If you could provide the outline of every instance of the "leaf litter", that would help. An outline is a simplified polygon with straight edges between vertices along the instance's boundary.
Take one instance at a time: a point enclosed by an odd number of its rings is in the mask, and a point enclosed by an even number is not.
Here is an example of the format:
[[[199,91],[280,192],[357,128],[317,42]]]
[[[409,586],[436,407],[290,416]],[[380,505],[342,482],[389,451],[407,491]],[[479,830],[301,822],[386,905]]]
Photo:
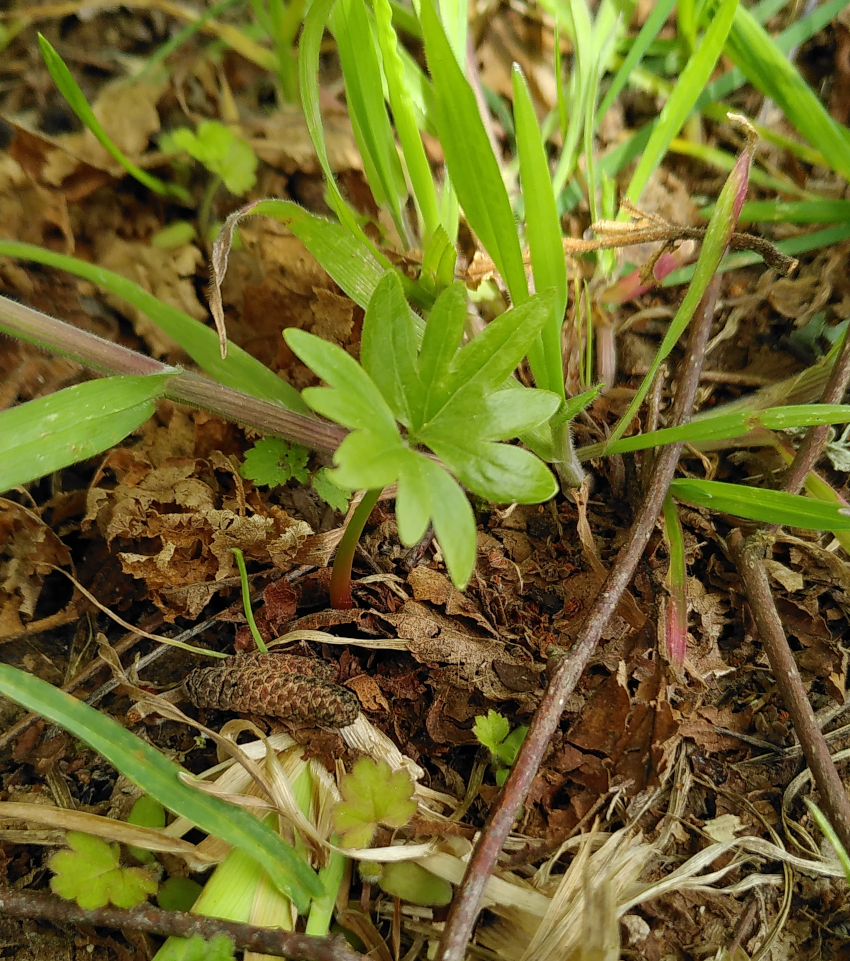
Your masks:
[[[537,869],[494,879],[544,900],[525,914],[491,891],[478,945],[505,958],[565,957],[581,938],[605,956],[619,939],[640,958],[680,956],[686,943],[707,954],[730,942],[748,890],[761,890],[759,932],[774,930],[783,875],[770,866],[793,857],[767,837],[780,818],[773,799],[794,777],[793,739],[713,524],[697,511],[687,511],[692,614],[685,678],[668,677],[656,655],[652,630],[632,630],[622,610],[571,702],[537,778],[508,854],[515,859],[531,844]],[[516,509],[513,518],[491,514],[480,526],[477,574],[466,594],[453,589],[433,552],[408,571],[390,512],[376,508],[362,558],[364,579],[358,587],[361,609],[346,615],[325,610],[326,572],[265,585],[257,618],[269,639],[295,629],[357,634],[358,648],[299,641],[324,658],[339,658],[339,681],[415,763],[427,767],[433,784],[460,794],[475,765],[474,721],[496,706],[515,725],[529,720],[559,650],[566,648],[619,544],[625,489],[601,472],[588,503],[590,543],[573,506]],[[157,429],[111,454],[72,492],[56,491],[50,507],[3,503],[3,625],[16,634],[37,621],[51,593],[45,571],[79,556],[81,535],[92,556],[132,579],[139,589],[121,603],[154,605],[169,620],[196,617],[236,598],[231,547],[240,546],[255,570],[291,575],[314,537],[334,536],[339,519],[309,502],[310,518],[295,509],[296,485],[264,493],[237,472],[251,439],[211,418],[164,411]],[[0,209],[14,237],[82,251],[202,319],[203,250],[191,245],[175,254],[154,253],[146,234],[161,217],[103,186],[117,174],[114,164],[76,134],[51,138],[17,126],[10,156],[19,158],[0,184]],[[244,224],[245,250],[233,252],[225,298],[231,335],[299,388],[313,382],[279,336],[288,325],[313,331],[357,354],[362,317],[293,237],[277,225]],[[847,658],[840,641],[850,607],[846,563],[825,541],[785,535],[770,566],[781,614],[817,708],[826,713],[843,703]],[[713,348],[713,367],[778,380],[796,368],[794,356],[772,348],[783,318],[799,327],[825,307],[836,320],[848,317],[846,245],[820,256],[792,281],[738,274],[728,294],[748,298],[747,328]],[[26,272],[7,260],[0,267],[4,288],[35,303],[57,291],[56,314],[84,300],[109,333],[143,342],[156,355],[172,358],[172,345],[142,319],[82,282]],[[774,942],[774,956],[797,955],[839,932],[848,912],[841,890],[827,884],[830,862],[811,855],[791,882],[802,909]],[[306,197],[318,181],[301,122],[284,117],[246,126],[258,155]],[[111,85],[93,100],[103,122],[129,155],[143,163],[172,93],[156,89],[128,110]],[[74,757],[56,755],[41,768],[5,772],[4,797],[33,796],[41,805],[57,796],[57,777],[78,790]],[[76,371],[31,352],[10,402],[65,383]],[[632,587],[637,612],[653,625],[654,595],[663,589],[666,555],[656,543]],[[510,89],[502,49],[524,44],[524,18],[507,16],[486,39],[489,66]],[[329,130],[333,168],[360,175],[351,134],[337,114]],[[39,855],[3,842],[3,876],[17,881],[40,870]],[[451,876],[469,846],[444,836],[429,866]],[[145,731],[167,750],[189,750],[194,745],[169,722],[154,721]],[[480,827],[497,790],[487,773],[466,818]],[[746,453],[738,467],[751,476],[777,469],[769,452]],[[194,74],[208,103],[222,98],[222,86]],[[625,336],[654,344],[649,321]],[[677,184],[668,178],[659,188],[675,206]],[[205,641],[228,649],[227,626]],[[700,870],[726,873],[708,885],[695,879]],[[178,671],[173,667],[150,681],[167,684]],[[596,816],[607,819],[605,830],[589,833]],[[65,656],[56,652],[54,669],[61,675]],[[437,913],[423,923],[432,937]],[[382,650],[382,638],[402,643]],[[383,575],[400,579],[391,590]]]

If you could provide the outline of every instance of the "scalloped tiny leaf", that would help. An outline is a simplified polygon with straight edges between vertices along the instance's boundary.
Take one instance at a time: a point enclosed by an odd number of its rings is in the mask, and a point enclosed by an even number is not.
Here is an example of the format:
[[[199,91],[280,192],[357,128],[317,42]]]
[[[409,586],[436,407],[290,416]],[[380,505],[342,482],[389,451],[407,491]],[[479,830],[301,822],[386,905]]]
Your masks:
[[[111,845],[98,838],[77,832],[68,832],[67,840],[70,847],[57,853],[50,858],[48,865],[55,874],[50,883],[51,891],[67,900],[75,900],[81,908],[90,909],[101,907],[111,903],[118,907],[131,908],[141,903],[150,895],[157,891],[157,883],[150,873],[140,868],[127,868],[119,866],[119,845]]]
[[[413,796],[414,786],[409,774],[403,770],[392,771],[385,761],[376,761],[370,758],[362,758],[354,764],[351,772],[340,780],[339,788],[343,799],[335,805],[333,813],[334,826],[341,839],[341,846],[348,848],[363,848],[370,843],[379,824],[395,828],[404,826],[415,813],[417,806]]]

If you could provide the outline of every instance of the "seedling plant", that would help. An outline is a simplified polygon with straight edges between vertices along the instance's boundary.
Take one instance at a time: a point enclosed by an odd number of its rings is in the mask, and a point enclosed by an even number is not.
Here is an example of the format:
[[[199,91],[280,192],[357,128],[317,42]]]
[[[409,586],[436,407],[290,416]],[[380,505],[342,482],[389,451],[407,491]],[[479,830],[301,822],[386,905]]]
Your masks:
[[[813,196],[766,208],[744,203],[749,181],[767,181],[754,163],[756,137],[780,138],[741,120],[747,143],[740,154],[711,157],[730,172],[725,186],[711,207],[698,261],[685,267],[670,255],[622,276],[608,247],[631,242],[635,228],[618,215],[611,178],[631,160],[640,157],[623,197],[634,206],[668,150],[706,154],[680,133],[698,114],[725,121],[722,99],[746,78],[775,101],[804,140],[780,139],[799,158],[850,178],[846,130],[832,119],[783,54],[834,16],[840,5],[827,2],[773,42],[759,21],[769,14],[731,1],[677,5],[683,65],[674,88],[653,70],[652,45],[673,7],[671,0],[658,3],[638,36],[624,47],[618,3],[602,0],[595,14],[578,0],[550,10],[578,53],[566,88],[559,70],[559,109],[543,128],[560,127],[564,148],[553,172],[523,72],[513,70],[513,162],[496,154],[465,71],[467,9],[424,0],[404,20],[424,43],[427,75],[400,42],[395,10],[388,0],[315,0],[304,18],[298,57],[298,83],[304,114],[322,168],[334,221],[318,217],[285,200],[254,201],[228,218],[213,252],[215,333],[121,277],[82,261],[13,241],[0,241],[0,252],[67,270],[123,297],[175,338],[209,378],[176,369],[77,331],[18,303],[0,303],[0,330],[85,363],[106,377],[0,413],[0,489],[7,490],[101,452],[139,428],[163,396],[210,410],[264,433],[242,464],[242,475],[263,486],[308,479],[333,507],[342,508],[350,490],[363,492],[337,552],[330,591],[335,606],[351,605],[351,563],[360,533],[381,493],[394,486],[399,539],[407,546],[418,542],[432,524],[447,570],[457,587],[468,584],[476,559],[476,520],[467,492],[492,503],[539,503],[581,485],[587,459],[681,442],[718,445],[743,438],[789,452],[777,430],[850,422],[850,406],[806,404],[818,394],[812,377],[799,403],[782,407],[758,394],[750,407],[715,411],[685,426],[627,436],[658,372],[691,320],[716,273],[766,254],[765,246],[728,256],[740,218],[837,223],[783,250],[788,255],[850,235],[847,204]],[[219,289],[238,223],[247,215],[268,215],[286,224],[365,314],[359,363],[342,349],[301,330],[285,331],[288,346],[325,382],[300,394],[227,339]],[[273,886],[303,914],[333,891],[269,825],[185,785],[173,764],[123,730],[36,680],[0,664],[0,690],[82,737],[167,807],[234,845],[236,855],[263,864]],[[593,311],[625,300],[658,281],[689,284],[649,372],[605,443],[574,450],[570,422],[599,394],[593,373]],[[669,654],[683,663],[684,560],[674,500],[743,517],[845,535],[850,529],[847,506],[812,475],[806,497],[690,478],[673,481],[664,514],[672,556]],[[352,125],[373,197],[386,213],[379,242],[344,198],[329,164],[319,108],[318,55],[326,28],[336,37]],[[659,117],[601,158],[595,153],[594,130],[619,89],[639,70],[668,99]],[[254,169],[239,137],[215,124],[174,134],[172,139],[237,194],[251,190]],[[377,824],[404,825],[407,797],[385,809],[375,803],[374,778],[387,784],[386,772],[354,769],[334,826],[344,844],[368,844]],[[187,188],[155,178],[128,161],[110,142],[58,54],[43,40],[44,61],[71,106],[124,168],[150,190],[185,203]],[[564,251],[589,249],[561,236],[561,215],[583,199],[615,241],[597,243],[595,273],[589,284],[570,283]],[[474,271],[459,261],[461,215],[479,244],[480,267],[501,284],[501,313],[486,325],[477,311]],[[497,780],[506,777],[524,735],[494,711],[476,724],[476,736],[492,753]],[[147,889],[143,876],[121,868],[108,845],[91,850],[106,896],[125,900]],[[280,83],[294,92],[289,42],[296,33],[272,6],[265,19],[277,33]],[[74,859],[87,842],[74,838],[75,851],[58,860],[57,885],[74,897]],[[421,133],[438,137],[446,167],[435,178]],[[420,249],[422,265],[412,274],[398,268],[388,252]],[[309,473],[307,448],[333,454],[334,469]],[[566,317],[582,350],[577,358],[561,353]],[[709,83],[722,51],[737,68]],[[612,66],[616,69],[607,95],[600,105],[600,79]],[[801,196],[782,177],[771,186]],[[340,876],[341,862],[330,860],[327,873]],[[826,370],[837,354],[836,344],[820,367]],[[504,186],[517,172],[521,191]]]

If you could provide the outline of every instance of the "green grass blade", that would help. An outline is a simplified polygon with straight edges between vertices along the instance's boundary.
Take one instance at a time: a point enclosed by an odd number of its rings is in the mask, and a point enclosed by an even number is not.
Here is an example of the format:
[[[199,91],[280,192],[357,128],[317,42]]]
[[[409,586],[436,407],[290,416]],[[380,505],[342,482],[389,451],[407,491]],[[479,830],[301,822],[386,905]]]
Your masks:
[[[275,199],[258,201],[242,212],[271,217],[285,224],[297,236],[333,279],[354,302],[365,309],[386,269],[373,257],[371,249],[337,224],[308,212],[293,202]],[[410,315],[420,338],[425,327],[421,317],[411,310]],[[388,268],[396,273],[404,286],[410,281],[393,266],[388,264]]]
[[[467,219],[502,276],[516,305],[529,297],[520,246],[512,210],[497,161],[486,135],[473,92],[458,64],[431,0],[422,0],[421,17],[427,58],[433,81],[435,97],[435,120],[454,188]]]
[[[115,377],[96,380],[70,387],[49,395],[0,412],[0,491],[26,483],[99,453],[116,444],[147,420],[154,412],[156,399],[163,396],[170,373],[135,377]]]
[[[175,184],[168,184],[153,176],[132,163],[111,140],[101,125],[67,67],[51,45],[42,35],[38,33],[38,40],[46,66],[57,87],[81,122],[86,126],[117,163],[137,180],[149,189],[162,196],[174,198],[184,203],[191,203],[191,195],[183,188]]]
[[[406,246],[410,244],[402,212],[407,200],[406,186],[392,130],[384,102],[382,74],[372,30],[363,0],[337,0],[330,17],[345,80],[347,106],[362,158],[370,160],[366,167],[372,192],[378,205],[388,207],[399,235]]]
[[[314,0],[305,19],[299,46],[299,80],[303,111],[309,134],[325,177],[330,205],[347,231],[372,253],[385,268],[391,265],[365,234],[357,222],[356,216],[341,194],[327,154],[320,107],[320,93],[318,81],[319,57],[325,26],[336,0]]]
[[[613,443],[620,438],[632,420],[644,399],[661,364],[668,355],[689,323],[711,281],[724,254],[737,221],[737,215],[746,194],[747,178],[754,151],[754,142],[749,140],[735,167],[723,187],[713,215],[708,225],[692,281],[660,347],[655,356],[648,372],[626,412],[612,433],[609,443]]]
[[[437,196],[433,177],[418,128],[414,103],[405,81],[405,68],[399,52],[398,40],[392,21],[392,9],[389,0],[374,0],[374,9],[384,71],[394,123],[403,151],[414,195],[422,220],[422,239],[424,247],[440,225]]]
[[[595,127],[599,124],[607,111],[626,84],[631,73],[640,63],[648,48],[666,22],[677,0],[661,0],[655,3],[649,16],[646,20],[637,37],[632,43],[628,53],[614,78],[606,95],[596,112]]]
[[[810,224],[850,222],[850,201],[846,200],[832,199],[831,200],[775,201],[752,201],[744,203],[738,223],[803,223]],[[700,210],[700,216],[709,217],[714,205]]]
[[[666,444],[682,442],[696,444],[726,440],[741,437],[758,428],[777,430],[799,429],[808,426],[850,423],[850,405],[796,405],[757,411],[747,411],[711,416],[677,427],[669,428],[618,440],[612,443],[592,445],[577,451],[578,456],[583,460],[599,456],[603,450],[607,454],[619,454],[652,448]]]
[[[530,349],[529,356],[537,386],[552,391],[564,399],[565,393],[561,347],[561,330],[567,299],[567,283],[566,264],[561,241],[561,232],[545,149],[530,94],[520,68],[515,64],[512,73],[515,129],[526,218],[526,229],[536,289],[541,291],[550,287],[555,289],[553,315],[542,330],[536,356]]]
[[[777,47],[768,34],[742,5],[736,11],[725,49],[728,54],[752,84],[764,94],[772,98],[783,111],[788,120],[802,136],[822,152],[833,169],[850,181],[850,131],[834,120],[795,67]]]
[[[836,832],[826,817],[817,805],[808,797],[803,798],[810,813],[824,836],[832,846],[845,875],[848,885],[850,885],[850,856],[842,844]]]
[[[202,830],[223,840],[250,855],[263,866],[276,886],[295,903],[300,913],[306,913],[312,897],[321,897],[324,892],[315,874],[287,843],[250,813],[218,798],[193,789],[179,779],[180,767],[108,716],[38,678],[4,664],[0,664],[0,691],[15,702],[57,724],[101,754],[123,774],[174,813],[187,818]]]
[[[750,488],[730,483],[688,479],[675,479],[670,486],[670,492],[673,497],[692,505],[756,521],[810,530],[829,531],[850,531],[850,511],[840,504],[821,502],[808,497],[774,490]]]
[[[88,280],[122,298],[141,311],[171,337],[212,377],[223,384],[253,396],[278,403],[295,412],[305,413],[309,411],[298,392],[255,358],[234,344],[229,344],[227,358],[222,361],[216,332],[178,309],[161,301],[132,281],[118,274],[84,261],[35,246],[14,241],[0,240],[0,254],[29,260],[63,270]]]
[[[710,76],[720,55],[733,21],[739,0],[721,0],[701,42],[684,69],[671,96],[665,104],[657,121],[626,192],[626,198],[637,204],[650,176],[661,161],[674,137],[678,134],[687,118],[692,111]]]

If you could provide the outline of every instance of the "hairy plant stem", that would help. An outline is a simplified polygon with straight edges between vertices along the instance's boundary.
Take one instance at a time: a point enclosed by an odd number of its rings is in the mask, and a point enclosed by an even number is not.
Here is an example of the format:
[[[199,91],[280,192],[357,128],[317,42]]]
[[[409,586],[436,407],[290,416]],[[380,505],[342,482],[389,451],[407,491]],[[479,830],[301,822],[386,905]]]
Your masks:
[[[0,888],[0,915],[46,920],[56,923],[98,926],[186,938],[199,935],[206,940],[223,933],[232,940],[236,948],[297,961],[362,961],[362,956],[354,952],[341,937],[331,939],[288,932],[278,928],[266,928],[178,911],[168,911],[146,904],[132,910],[108,907],[86,910],[73,903],[29,892]]]
[[[271,401],[260,399],[219,383],[199,374],[169,366],[130,349],[106,340],[4,297],[0,297],[0,332],[6,333],[72,360],[105,375],[144,375],[174,373],[165,388],[165,396],[170,399],[209,411],[222,417],[318,450],[334,452],[348,432],[343,428],[311,416],[297,413]]]
[[[353,605],[351,594],[351,576],[353,560],[357,544],[367,521],[382,492],[383,488],[366,491],[351,517],[337,549],[333,565],[330,583],[330,598],[332,606],[336,609],[350,609]]]
[[[827,744],[816,718],[784,631],[770,587],[764,561],[773,548],[779,525],[766,525],[745,539],[739,530],[733,530],[727,540],[729,553],[740,575],[755,624],[769,660],[774,677],[821,797],[821,803],[826,815],[844,847],[850,852],[850,799],[833,761]],[[828,436],[828,426],[813,426],[808,431],[785,475],[783,490],[790,493],[798,493],[822,452]],[[850,339],[845,335],[821,399],[826,404],[841,403],[850,381]]]
[[[561,660],[552,677],[507,781],[469,862],[462,884],[451,906],[437,957],[438,961],[462,961],[478,912],[484,889],[564,710],[568,696],[572,693],[621,597],[626,589],[654,528],[680,456],[683,444],[671,444],[661,449],[655,459],[642,502],[629,534],[572,647]],[[701,301],[692,327],[671,423],[678,426],[690,419],[721,279],[715,275]]]

